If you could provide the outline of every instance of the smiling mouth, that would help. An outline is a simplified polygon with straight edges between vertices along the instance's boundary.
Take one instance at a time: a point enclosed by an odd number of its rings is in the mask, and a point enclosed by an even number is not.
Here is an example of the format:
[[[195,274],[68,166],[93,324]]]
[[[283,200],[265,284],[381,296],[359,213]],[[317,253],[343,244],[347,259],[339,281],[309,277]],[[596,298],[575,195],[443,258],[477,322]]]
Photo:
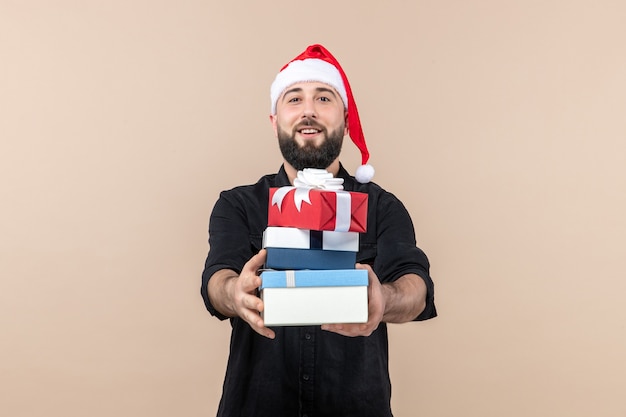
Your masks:
[[[302,134],[315,134],[320,133],[320,131],[319,129],[311,128],[304,128],[297,131]]]

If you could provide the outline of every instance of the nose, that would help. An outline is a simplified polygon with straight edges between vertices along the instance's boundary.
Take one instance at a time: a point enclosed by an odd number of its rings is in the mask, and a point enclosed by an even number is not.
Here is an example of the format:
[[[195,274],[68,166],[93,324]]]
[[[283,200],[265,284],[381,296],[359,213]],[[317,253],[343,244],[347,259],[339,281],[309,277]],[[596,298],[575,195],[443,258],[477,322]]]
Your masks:
[[[303,113],[302,117],[305,118],[315,118],[316,116],[315,104],[313,100],[309,99],[308,99],[304,101]]]

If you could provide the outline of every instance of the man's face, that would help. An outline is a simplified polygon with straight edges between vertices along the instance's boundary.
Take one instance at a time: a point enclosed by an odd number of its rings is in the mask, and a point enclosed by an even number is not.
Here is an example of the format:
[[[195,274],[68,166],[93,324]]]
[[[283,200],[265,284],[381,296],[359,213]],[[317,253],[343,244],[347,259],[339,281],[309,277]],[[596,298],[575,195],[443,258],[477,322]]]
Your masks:
[[[327,168],[340,154],[343,138],[347,133],[345,122],[346,115],[343,102],[337,92],[331,87],[325,84],[316,82],[306,82],[290,85],[278,99],[276,115],[271,116],[272,123],[279,142],[279,146],[285,160],[297,170],[308,168]]]

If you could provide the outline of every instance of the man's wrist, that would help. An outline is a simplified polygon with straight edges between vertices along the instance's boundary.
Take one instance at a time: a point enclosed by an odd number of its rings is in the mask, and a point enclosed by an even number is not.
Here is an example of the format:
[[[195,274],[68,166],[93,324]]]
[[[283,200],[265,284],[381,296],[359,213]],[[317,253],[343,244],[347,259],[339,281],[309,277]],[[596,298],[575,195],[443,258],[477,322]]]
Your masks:
[[[389,312],[389,310],[393,305],[393,300],[396,295],[396,290],[394,283],[381,283],[381,291],[383,306],[383,317],[382,321],[386,321],[385,319]]]
[[[233,270],[220,270],[214,274],[209,281],[208,291],[210,300],[214,307],[221,313],[229,317],[234,317],[236,313],[232,291],[233,285],[238,276]]]

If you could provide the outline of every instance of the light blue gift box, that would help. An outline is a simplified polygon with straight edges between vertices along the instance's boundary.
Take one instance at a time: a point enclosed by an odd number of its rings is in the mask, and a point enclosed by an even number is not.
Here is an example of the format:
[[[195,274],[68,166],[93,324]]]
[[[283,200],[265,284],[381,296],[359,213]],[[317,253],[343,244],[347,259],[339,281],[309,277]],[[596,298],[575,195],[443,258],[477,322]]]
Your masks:
[[[368,321],[368,296],[367,292],[368,280],[367,270],[357,269],[341,269],[339,270],[299,270],[277,271],[268,270],[261,273],[262,283],[260,290],[264,305],[263,318],[266,326],[283,326],[316,325],[338,323],[363,323]]]

